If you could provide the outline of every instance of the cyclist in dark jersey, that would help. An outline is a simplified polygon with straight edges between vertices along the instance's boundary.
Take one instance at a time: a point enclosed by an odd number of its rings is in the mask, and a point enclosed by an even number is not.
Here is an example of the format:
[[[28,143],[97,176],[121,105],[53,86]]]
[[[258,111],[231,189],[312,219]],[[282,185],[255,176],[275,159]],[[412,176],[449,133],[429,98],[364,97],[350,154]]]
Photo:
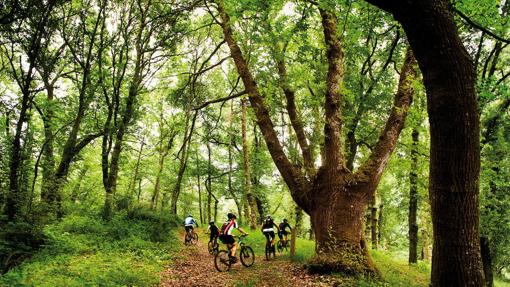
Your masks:
[[[277,230],[279,230],[278,226],[276,225],[270,215],[267,215],[267,216],[263,224],[261,229],[266,238],[266,240],[271,242],[271,246],[274,246],[275,236],[275,231],[273,227],[276,227]]]
[[[286,243],[288,239],[288,235],[291,230],[292,232],[292,229],[287,220],[288,219],[283,219],[283,223],[282,221],[279,225],[279,231],[278,235],[280,239],[281,240],[282,240]],[[287,227],[290,230],[288,231],[287,232]]]
[[[206,232],[210,234],[210,241],[208,242],[216,242],[217,238],[219,235],[219,228],[215,225],[214,221],[211,221],[209,224],[208,228]]]

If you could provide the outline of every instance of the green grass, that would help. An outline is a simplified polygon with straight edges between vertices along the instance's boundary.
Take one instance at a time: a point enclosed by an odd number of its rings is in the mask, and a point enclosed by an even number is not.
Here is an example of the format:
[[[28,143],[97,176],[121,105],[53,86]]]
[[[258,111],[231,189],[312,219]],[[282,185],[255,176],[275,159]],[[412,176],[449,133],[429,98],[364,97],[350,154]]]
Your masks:
[[[97,216],[76,214],[68,216],[58,223],[45,227],[44,232],[47,238],[46,246],[29,260],[0,277],[0,286],[154,286],[160,281],[159,274],[169,262],[171,251],[176,249],[178,245],[175,240],[176,222],[168,216],[164,216],[140,209],[128,214],[124,212],[116,215],[112,221],[106,224]]]
[[[424,287],[429,285],[430,279],[430,264],[421,262],[415,265],[408,265],[407,260],[383,251],[372,251],[371,253],[375,263],[382,275],[382,280],[370,280],[362,278],[357,278],[347,277],[341,274],[334,274],[335,279],[342,282],[342,286],[399,286]],[[293,261],[304,264],[308,260],[314,255],[315,247],[315,242],[306,239],[298,238],[296,242],[296,255],[291,259],[288,253],[278,256],[283,259],[290,259]],[[256,256],[265,256],[265,236],[258,230],[252,231],[246,228],[250,235],[245,238],[245,243],[254,249]],[[238,285],[240,286],[251,286],[249,285]],[[500,285],[505,287],[508,285]]]
[[[266,238],[259,229],[255,230],[251,230],[243,227],[243,229],[249,233],[249,236],[244,238],[244,242],[252,248],[257,256],[265,256],[265,250]],[[304,262],[313,256],[315,247],[315,243],[312,241],[298,238],[296,242],[296,256],[292,259],[295,261]],[[290,252],[286,252],[281,258],[289,258],[288,253]],[[278,236],[275,241],[276,245],[279,239]],[[241,234],[237,231],[234,231],[234,234]],[[290,241],[290,235],[289,238]]]

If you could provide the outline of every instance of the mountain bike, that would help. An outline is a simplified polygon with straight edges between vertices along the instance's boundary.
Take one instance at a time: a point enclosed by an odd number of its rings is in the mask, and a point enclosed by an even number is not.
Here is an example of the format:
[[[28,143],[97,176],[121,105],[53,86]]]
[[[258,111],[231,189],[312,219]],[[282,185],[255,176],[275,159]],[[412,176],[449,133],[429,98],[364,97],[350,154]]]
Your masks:
[[[275,256],[275,247],[272,243],[273,238],[270,235],[266,241],[265,252],[266,260],[268,260],[269,261],[272,257],[274,260]]]
[[[248,246],[243,242],[243,238],[248,235],[242,235],[240,236],[236,236],[239,247],[240,245],[239,256],[240,260],[243,266],[248,267],[253,266],[255,259],[255,255],[253,249],[249,246]],[[215,256],[214,260],[215,268],[220,272],[225,272],[230,269],[231,265],[235,263],[229,255],[230,254],[230,250],[220,250]]]
[[[209,242],[208,245],[208,250],[211,255],[216,255],[219,251],[219,245],[217,241],[217,239],[213,239],[215,240]]]
[[[192,230],[188,232],[186,232],[185,239],[185,245],[195,245],[198,241],[198,234]]]
[[[284,251],[288,251],[289,245],[289,244],[288,240],[286,240],[280,239],[277,244],[277,248],[279,253],[282,253]]]

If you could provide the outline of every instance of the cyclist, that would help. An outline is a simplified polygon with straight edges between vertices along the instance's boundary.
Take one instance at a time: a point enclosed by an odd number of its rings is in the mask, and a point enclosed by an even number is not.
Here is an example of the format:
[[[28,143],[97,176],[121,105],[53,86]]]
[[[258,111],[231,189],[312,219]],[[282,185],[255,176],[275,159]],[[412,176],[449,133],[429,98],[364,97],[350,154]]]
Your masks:
[[[283,244],[286,245],[288,240],[288,235],[291,230],[292,232],[292,228],[289,224],[287,220],[288,219],[283,219],[283,223],[282,221],[279,225],[279,231],[278,235]],[[289,228],[289,232],[285,229]]]
[[[191,214],[187,214],[189,215],[185,218],[183,225],[184,223],[184,227],[187,234],[191,234],[194,228],[194,226],[195,224],[197,228],[198,227],[198,223],[195,220]]]
[[[279,227],[275,224],[271,216],[269,215],[267,215],[265,220],[263,224],[261,229],[263,234],[265,235],[267,242],[271,241],[271,246],[274,248],[275,235],[275,231],[273,227],[277,227],[276,228],[279,232]],[[274,249],[273,250],[274,253]]]
[[[236,221],[236,216],[232,213],[228,213],[227,216],[228,220],[222,225],[219,237],[222,243],[226,244],[230,251],[229,257],[231,262],[233,263],[237,262],[237,258],[235,257],[237,246],[236,241],[232,234],[233,229],[236,228],[245,235],[249,234],[239,227]]]
[[[210,234],[210,238],[209,242],[213,242],[216,243],[217,239],[217,238],[219,235],[219,228],[215,225],[214,221],[210,221],[209,224],[208,228],[206,232]]]

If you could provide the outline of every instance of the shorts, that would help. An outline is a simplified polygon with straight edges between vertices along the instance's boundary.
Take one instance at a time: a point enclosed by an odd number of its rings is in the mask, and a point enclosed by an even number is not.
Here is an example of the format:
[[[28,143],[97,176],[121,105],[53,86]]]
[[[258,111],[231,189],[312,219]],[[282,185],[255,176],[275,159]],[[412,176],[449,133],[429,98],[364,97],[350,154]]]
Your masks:
[[[193,229],[193,226],[185,226],[185,230],[186,232],[193,231],[194,227]]]
[[[263,232],[263,233],[265,236],[268,241],[270,236],[271,238],[271,240],[275,238],[275,232],[273,231],[269,231],[267,232]]]
[[[222,243],[226,244],[230,244],[230,245],[235,243],[235,240],[233,236],[231,235],[220,235],[219,238],[220,239]]]
[[[218,238],[218,233],[211,233],[210,236],[210,242],[212,242],[217,236]]]

